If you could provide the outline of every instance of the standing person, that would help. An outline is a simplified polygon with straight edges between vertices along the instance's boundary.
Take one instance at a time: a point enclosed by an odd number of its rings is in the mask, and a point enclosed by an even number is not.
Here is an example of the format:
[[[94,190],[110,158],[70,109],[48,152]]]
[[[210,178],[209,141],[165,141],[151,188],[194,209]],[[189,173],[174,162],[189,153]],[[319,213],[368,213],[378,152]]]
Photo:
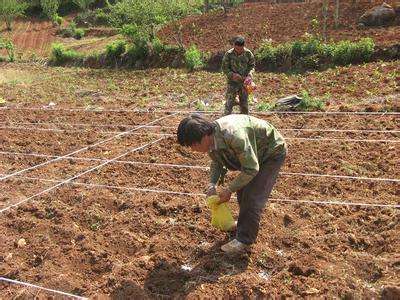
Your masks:
[[[227,83],[226,98],[224,114],[227,115],[232,113],[232,110],[235,103],[236,96],[239,95],[239,100],[240,112],[243,114],[248,114],[248,95],[243,85],[246,77],[252,77],[255,66],[255,59],[253,53],[248,49],[244,47],[245,43],[245,39],[240,36],[234,39],[234,47],[226,52],[223,58],[222,67],[223,72],[227,78]]]
[[[261,215],[275,183],[280,169],[284,162],[286,155],[286,144],[282,136],[272,125],[265,121],[251,116],[245,115],[232,114],[211,122],[199,115],[191,115],[180,122],[177,134],[177,138],[180,145],[189,147],[194,151],[208,154],[212,160],[210,168],[210,181],[206,196],[217,194],[216,188],[217,182],[225,176],[227,169],[240,171],[239,175],[218,192],[220,203],[227,202],[231,199],[232,193],[237,193],[237,198],[240,209],[237,224],[237,234],[235,239],[221,247],[222,251],[229,253],[238,253],[246,251],[256,240],[258,233]]]

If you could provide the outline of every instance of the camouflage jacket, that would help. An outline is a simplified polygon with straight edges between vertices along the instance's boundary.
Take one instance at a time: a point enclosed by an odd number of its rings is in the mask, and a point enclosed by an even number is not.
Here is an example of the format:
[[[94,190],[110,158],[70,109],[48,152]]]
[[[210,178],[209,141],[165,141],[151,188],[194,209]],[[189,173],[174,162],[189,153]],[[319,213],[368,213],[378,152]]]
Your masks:
[[[238,84],[238,82],[232,80],[233,73],[237,73],[244,77],[250,75],[251,77],[254,72],[255,64],[255,59],[253,53],[249,49],[245,48],[244,52],[240,55],[237,55],[233,48],[226,52],[223,58],[222,65],[222,72],[227,76],[228,83],[233,84]]]
[[[286,145],[282,136],[272,125],[265,121],[248,115],[237,115],[233,114],[221,118],[215,121],[216,127],[214,134],[214,144],[208,153],[212,160],[210,168],[211,173],[209,181],[213,184],[217,184],[218,180],[225,175],[226,169],[233,170],[239,170],[242,172],[230,183],[229,188],[231,192],[235,192],[241,189],[251,181],[257,174],[261,165],[266,161],[282,155],[286,150]]]

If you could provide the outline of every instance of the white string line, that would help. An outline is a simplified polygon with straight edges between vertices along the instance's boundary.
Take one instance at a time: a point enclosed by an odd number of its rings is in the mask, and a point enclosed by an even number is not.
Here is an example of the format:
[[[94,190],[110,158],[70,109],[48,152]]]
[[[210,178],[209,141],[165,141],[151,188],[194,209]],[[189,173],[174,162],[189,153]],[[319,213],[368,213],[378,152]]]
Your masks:
[[[79,123],[57,122],[58,123],[50,122],[17,122],[8,121],[4,122],[0,122],[0,124],[4,124],[6,125],[8,124],[20,126],[18,125],[51,125],[77,127],[115,127],[119,128],[122,127],[127,128],[131,128],[137,126],[141,126],[144,124],[122,124],[118,125],[116,124],[86,123]],[[145,128],[159,128],[176,129],[176,127],[172,126],[152,125],[148,125],[150,126],[145,126]]]
[[[315,141],[331,141],[354,142],[359,142],[382,143],[400,143],[400,138],[399,140],[385,139],[357,139],[335,138],[321,138],[299,137],[286,137],[285,140],[292,140]],[[73,130],[57,129],[37,128],[13,127],[12,130],[22,130],[35,131],[58,132],[80,132],[91,133],[91,131],[85,130]],[[150,133],[154,135],[169,137],[177,136],[175,134],[161,133]],[[138,133],[129,133],[134,130],[124,131],[120,132],[117,136],[128,133],[132,135],[143,135]],[[97,133],[103,134],[107,134],[111,133],[116,135],[118,132],[108,131],[97,131]],[[145,128],[144,124],[143,126],[135,127],[134,131],[135,131],[141,128]],[[0,127],[0,129],[6,129],[8,128]],[[92,146],[87,147],[93,147],[97,145]],[[116,138],[113,137],[109,139]]]
[[[0,214],[1,213],[13,207],[19,206],[19,205],[39,196],[51,191],[63,185],[83,176],[112,162],[116,160],[133,152],[141,150],[164,139],[165,138],[160,138],[156,140],[136,148],[132,149],[127,152],[116,157],[110,160],[106,160],[106,161],[81,173],[63,181],[61,181],[57,184],[40,192],[20,201],[0,210]]]
[[[63,158],[68,157],[73,155],[84,151],[90,148],[92,148],[105,143],[112,140],[125,135],[130,134],[135,131],[140,129],[144,127],[142,126],[138,126],[128,131],[122,132],[116,135],[101,141],[97,142],[96,143],[74,151],[65,155],[61,156],[60,158],[56,158],[42,163],[28,168],[23,170],[18,171],[2,177],[0,177],[0,181],[11,177],[40,167],[59,160]],[[151,125],[171,116],[175,114],[171,114],[157,119],[151,122],[150,122],[145,126]]]
[[[135,109],[97,109],[75,108],[59,108],[37,107],[19,107],[5,106],[0,108],[0,110],[19,110],[42,111],[62,111],[73,112],[77,111],[86,112],[113,112],[118,113],[122,112],[129,113],[152,113],[156,112],[161,113],[176,113],[183,114],[194,113],[217,114],[221,114],[221,111],[211,110],[204,111],[176,110],[157,110]],[[400,115],[400,112],[385,111],[381,112],[350,111],[274,111],[264,112],[252,111],[253,114],[260,115],[283,114],[299,114],[322,115],[378,115],[382,116],[387,115]]]
[[[36,285],[29,283],[15,280],[3,277],[0,277],[0,281],[4,281],[9,283],[21,285],[25,286],[42,290],[58,294],[66,296],[77,299],[85,300],[89,298],[87,298],[78,296],[61,291],[47,288]]]
[[[51,125],[77,127],[104,127],[106,128],[111,127],[115,127],[119,128],[122,127],[127,128],[131,128],[137,126],[142,126],[142,124],[134,125],[129,125],[123,124],[119,125],[113,124],[103,124],[93,123],[95,124],[87,123],[71,123],[61,122],[57,123],[47,122],[39,122],[41,123],[29,122],[26,123],[22,122],[17,123],[9,122],[0,122],[0,124],[8,124],[20,126],[21,125],[33,125],[37,126],[46,125]],[[395,130],[373,129],[340,129],[330,128],[326,129],[322,128],[277,128],[278,130],[283,131],[296,131],[303,132],[301,131],[310,132],[340,132],[369,133],[400,133],[400,130]],[[178,127],[174,126],[151,125],[149,126],[144,126],[144,128],[156,128],[175,129]],[[6,128],[11,128],[9,127],[3,127]]]
[[[98,184],[90,184],[86,183],[76,182],[69,181],[68,184],[79,186],[83,186],[89,188],[103,188],[110,189],[125,190],[141,192],[147,192],[163,194],[169,194],[187,196],[200,196],[204,197],[207,194],[201,193],[197,193],[181,192],[165,190],[154,189],[148,188],[137,188],[131,187],[110,185]],[[312,204],[333,205],[360,206],[370,207],[393,208],[400,208],[400,205],[390,204],[383,204],[363,203],[339,201],[331,200],[332,201],[310,200],[300,200],[281,198],[274,198],[272,197],[268,199],[275,202],[281,202],[304,203]],[[62,182],[58,180],[44,179],[36,177],[31,177],[21,176],[22,178],[47,182]]]
[[[280,175],[285,176],[291,176],[314,177],[324,177],[329,178],[344,179],[364,181],[396,182],[394,183],[400,182],[400,179],[391,178],[371,177],[354,176],[340,175],[322,174],[310,173],[288,172],[280,172]],[[153,167],[177,168],[196,169],[207,171],[209,167],[197,165],[174,164],[162,163],[153,163],[136,161],[124,160],[117,160],[112,162],[114,163],[134,165],[141,165]],[[56,158],[60,156],[58,156],[35,153],[28,153],[14,152],[0,151],[0,154],[6,155],[21,156],[28,156],[44,158]],[[96,161],[100,162],[105,161],[105,159],[97,158],[89,158],[69,157],[63,159],[67,160],[90,161]]]

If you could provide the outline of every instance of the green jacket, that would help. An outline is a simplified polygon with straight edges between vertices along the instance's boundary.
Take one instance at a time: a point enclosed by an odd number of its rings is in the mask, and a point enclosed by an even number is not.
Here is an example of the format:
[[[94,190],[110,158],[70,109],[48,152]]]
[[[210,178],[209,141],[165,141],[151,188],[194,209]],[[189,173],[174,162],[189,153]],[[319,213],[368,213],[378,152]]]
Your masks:
[[[283,154],[286,150],[286,145],[284,140],[280,133],[270,124],[266,121],[247,115],[240,115],[232,114],[221,118],[215,121],[216,127],[214,134],[214,144],[208,153],[212,160],[210,168],[210,183],[217,184],[218,180],[226,174],[226,169],[233,170],[239,170],[242,172],[230,183],[229,188],[231,192],[235,192],[241,189],[249,183],[257,174],[261,165],[266,161],[277,157]]]
[[[232,74],[237,73],[244,77],[248,76],[248,75],[252,76],[255,68],[255,59],[253,53],[248,49],[244,47],[244,51],[241,55],[237,55],[233,48],[226,52],[223,58],[222,63],[222,71],[226,76],[229,83],[233,83],[238,84],[238,82],[232,80]]]

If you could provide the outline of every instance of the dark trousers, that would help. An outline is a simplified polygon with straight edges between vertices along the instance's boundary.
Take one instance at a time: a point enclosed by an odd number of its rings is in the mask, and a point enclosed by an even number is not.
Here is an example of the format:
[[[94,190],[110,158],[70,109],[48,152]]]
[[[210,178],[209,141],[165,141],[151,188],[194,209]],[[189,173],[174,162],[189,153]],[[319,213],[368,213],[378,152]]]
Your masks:
[[[285,153],[278,157],[267,161],[260,167],[259,173],[252,179],[252,181],[242,189],[237,192],[237,198],[240,208],[237,226],[237,240],[245,244],[251,244],[255,242],[258,234],[260,220],[262,213],[270,195],[277,178],[280,169],[285,161],[286,153]]]
[[[228,115],[232,113],[233,108],[236,103],[236,96],[239,95],[239,99],[240,113],[243,114],[248,114],[248,95],[246,91],[243,87],[243,85],[235,84],[228,84],[226,94],[226,99],[225,106],[224,115]]]

